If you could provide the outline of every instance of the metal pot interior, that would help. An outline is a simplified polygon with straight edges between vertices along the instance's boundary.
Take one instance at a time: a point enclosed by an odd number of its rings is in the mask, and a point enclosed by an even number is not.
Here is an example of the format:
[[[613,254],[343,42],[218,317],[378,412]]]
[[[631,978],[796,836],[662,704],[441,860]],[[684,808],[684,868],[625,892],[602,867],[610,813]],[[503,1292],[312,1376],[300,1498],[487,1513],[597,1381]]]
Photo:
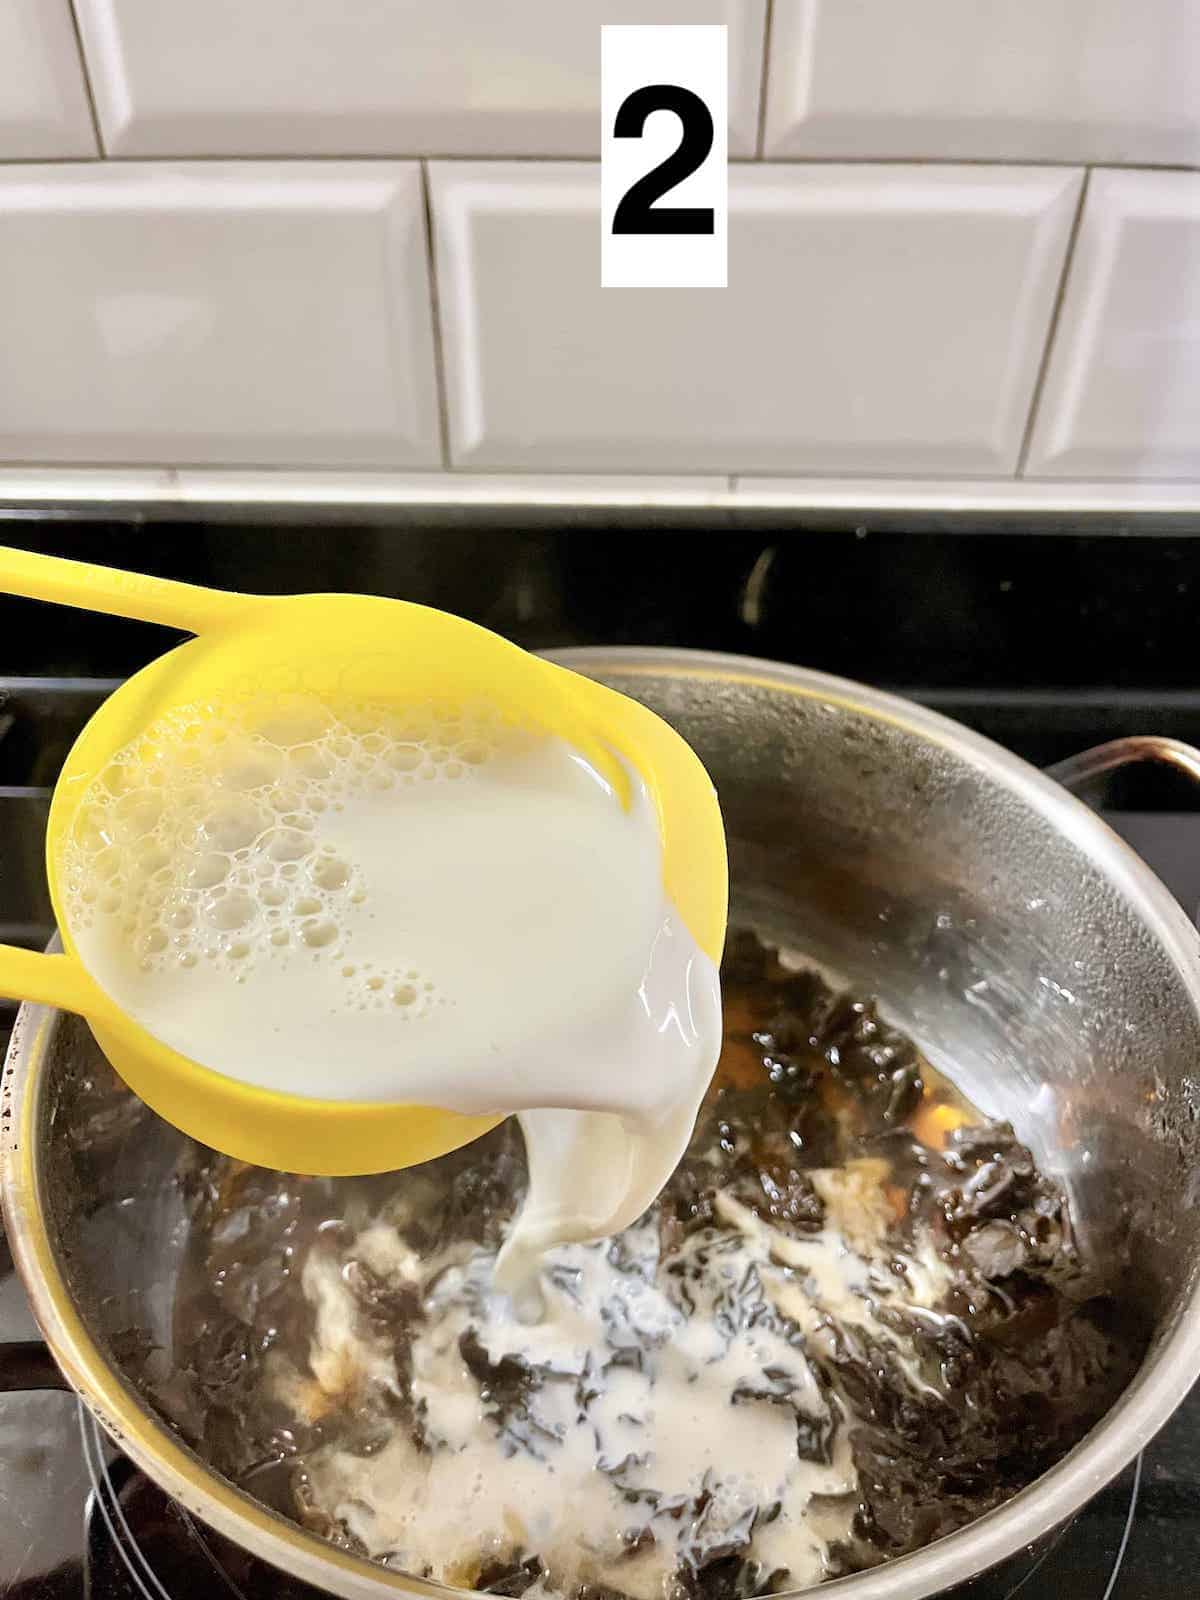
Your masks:
[[[941,719],[848,684],[751,662],[648,652],[573,652],[559,658],[643,700],[680,729],[706,762],[719,790],[729,836],[735,914],[868,991],[985,1112],[1010,1119],[1046,1169],[1068,1185],[1086,1250],[1126,1249],[1137,1266],[1129,1284],[1154,1330],[1148,1362],[1122,1402],[1073,1455],[1009,1506],[913,1557],[830,1587],[861,1598],[932,1594],[1009,1555],[1062,1521],[1132,1455],[1200,1370],[1200,1032],[1197,939],[1168,895],[1098,819],[1027,767]],[[52,1259],[64,1282],[40,1274],[33,1292],[53,1343],[67,1313],[79,1318],[67,1370],[85,1389],[106,1364],[127,1376],[96,1403],[118,1432],[149,1410],[142,1395],[170,1377],[174,1284],[186,1239],[182,1207],[172,1180],[188,1142],[126,1095],[96,1098],[97,1053],[83,1024],[63,1017],[24,1037],[8,1079],[13,1125],[25,1129],[25,1149],[9,1153],[8,1207],[18,1255],[31,1274]],[[229,1490],[215,1509],[209,1475],[197,1461],[185,1472],[189,1503],[264,1554],[345,1595],[390,1592],[405,1585],[267,1515],[241,1527]],[[172,1441],[173,1467],[145,1461],[177,1493],[190,1456]]]

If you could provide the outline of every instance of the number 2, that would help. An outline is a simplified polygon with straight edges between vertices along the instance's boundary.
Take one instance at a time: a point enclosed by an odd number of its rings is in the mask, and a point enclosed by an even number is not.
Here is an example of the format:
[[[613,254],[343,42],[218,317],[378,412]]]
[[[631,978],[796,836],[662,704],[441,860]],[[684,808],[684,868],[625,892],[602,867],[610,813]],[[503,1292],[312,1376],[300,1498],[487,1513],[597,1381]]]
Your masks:
[[[613,129],[614,138],[640,138],[651,112],[668,109],[678,117],[683,131],[679,145],[668,157],[634,183],[617,205],[612,220],[612,234],[675,235],[714,233],[714,213],[712,207],[669,207],[654,209],[654,202],[696,171],[710,154],[714,136],[713,118],[705,102],[694,92],[679,85],[661,83],[638,88],[625,99],[617,111]]]

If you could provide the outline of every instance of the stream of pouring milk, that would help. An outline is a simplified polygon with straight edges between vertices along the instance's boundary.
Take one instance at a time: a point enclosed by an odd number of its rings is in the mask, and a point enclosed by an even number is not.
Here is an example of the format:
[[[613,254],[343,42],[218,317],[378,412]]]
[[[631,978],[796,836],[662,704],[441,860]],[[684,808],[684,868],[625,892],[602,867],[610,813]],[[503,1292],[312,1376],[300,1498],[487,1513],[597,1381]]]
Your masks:
[[[552,1244],[603,1237],[632,1223],[654,1199],[683,1153],[720,1050],[719,977],[663,893],[660,833],[640,782],[628,809],[577,752],[558,739],[516,734],[486,714],[406,714],[364,705],[328,707],[300,699],[223,713],[197,708],[162,720],[91,787],[73,835],[63,884],[68,926],[85,963],[113,997],[151,1033],[194,1060],[249,1083],[320,1098],[433,1104],[464,1112],[518,1112],[528,1149],[530,1190],[497,1264],[498,1281],[516,1294],[530,1283],[539,1255]]]

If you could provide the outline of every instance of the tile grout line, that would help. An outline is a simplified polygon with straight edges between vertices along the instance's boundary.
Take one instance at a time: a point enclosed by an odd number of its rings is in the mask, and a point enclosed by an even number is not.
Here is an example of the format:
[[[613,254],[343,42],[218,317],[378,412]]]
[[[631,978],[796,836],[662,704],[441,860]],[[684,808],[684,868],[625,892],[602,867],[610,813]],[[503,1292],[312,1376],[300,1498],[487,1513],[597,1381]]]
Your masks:
[[[285,167],[306,164],[388,164],[436,161],[445,164],[581,166],[599,166],[598,155],[537,153],[518,154],[411,152],[278,153],[178,152],[163,154],[114,154],[104,151],[102,165],[115,168],[186,163],[229,166],[263,164]],[[770,166],[795,169],[840,166],[848,168],[881,168],[914,167],[938,170],[989,168],[998,169],[1065,170],[1200,173],[1200,164],[1101,160],[1085,162],[1076,157],[995,156],[934,158],[928,156],[790,155],[780,154],[760,161],[756,156],[729,156],[730,165],[741,167]],[[96,166],[96,157],[0,157],[0,171],[38,166],[49,168]]]
[[[769,61],[774,5],[774,0],[766,0],[763,33],[763,51],[759,90],[759,100],[754,157],[760,161],[764,158],[767,108]]]
[[[313,476],[352,484],[361,477],[422,482],[439,478],[465,482],[493,478],[520,480],[521,488],[568,478],[582,478],[596,484],[673,480],[683,483],[728,479],[734,489],[755,490],[764,480],[802,486],[836,486],[839,493],[903,485],[906,493],[922,494],[943,490],[1000,489],[1017,485],[1054,493],[1080,487],[1098,490],[1157,490],[1178,487],[1200,490],[1199,476],[1028,478],[1020,480],[992,473],[931,473],[914,475],[891,471],[864,471],[848,477],[832,476],[822,469],[740,468],[735,471],[689,467],[657,468],[564,466],[396,467],[385,462],[351,465],[328,462],[315,466],[275,461],[240,462],[182,459],[173,464],[132,459],[113,461],[95,457],[68,461],[17,457],[0,460],[0,510],[5,475],[12,472],[54,477],[78,473],[161,477],[164,487],[175,487],[180,476],[262,476],[280,484]],[[791,488],[770,492],[791,496]]]
[[[451,471],[449,417],[438,281],[438,268],[428,163],[425,158],[419,162],[425,230],[434,364],[435,387],[438,413],[442,470]]]
[[[77,11],[76,0],[69,0],[68,7],[81,72],[96,144],[98,159],[105,160],[109,158],[104,139]]]
[[[1046,380],[1056,339],[1086,205],[1092,168],[1085,166],[1079,197],[1068,240],[1033,390],[1014,474],[1016,481],[1024,479],[1033,438],[1043,397]]]

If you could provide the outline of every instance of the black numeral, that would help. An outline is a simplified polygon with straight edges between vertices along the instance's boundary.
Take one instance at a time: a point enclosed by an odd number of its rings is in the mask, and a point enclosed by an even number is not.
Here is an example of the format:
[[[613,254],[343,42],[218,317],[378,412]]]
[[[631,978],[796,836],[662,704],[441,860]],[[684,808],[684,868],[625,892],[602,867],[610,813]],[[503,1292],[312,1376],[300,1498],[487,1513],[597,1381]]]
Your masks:
[[[714,133],[712,116],[705,102],[688,88],[670,84],[652,84],[637,89],[619,106],[614,125],[615,138],[641,138],[648,115],[659,110],[670,110],[680,119],[682,134],[678,147],[662,162],[632,185],[616,207],[612,225],[613,234],[669,235],[708,234],[714,233],[714,215],[712,207],[671,207],[655,209],[653,204],[700,167],[712,148]]]

